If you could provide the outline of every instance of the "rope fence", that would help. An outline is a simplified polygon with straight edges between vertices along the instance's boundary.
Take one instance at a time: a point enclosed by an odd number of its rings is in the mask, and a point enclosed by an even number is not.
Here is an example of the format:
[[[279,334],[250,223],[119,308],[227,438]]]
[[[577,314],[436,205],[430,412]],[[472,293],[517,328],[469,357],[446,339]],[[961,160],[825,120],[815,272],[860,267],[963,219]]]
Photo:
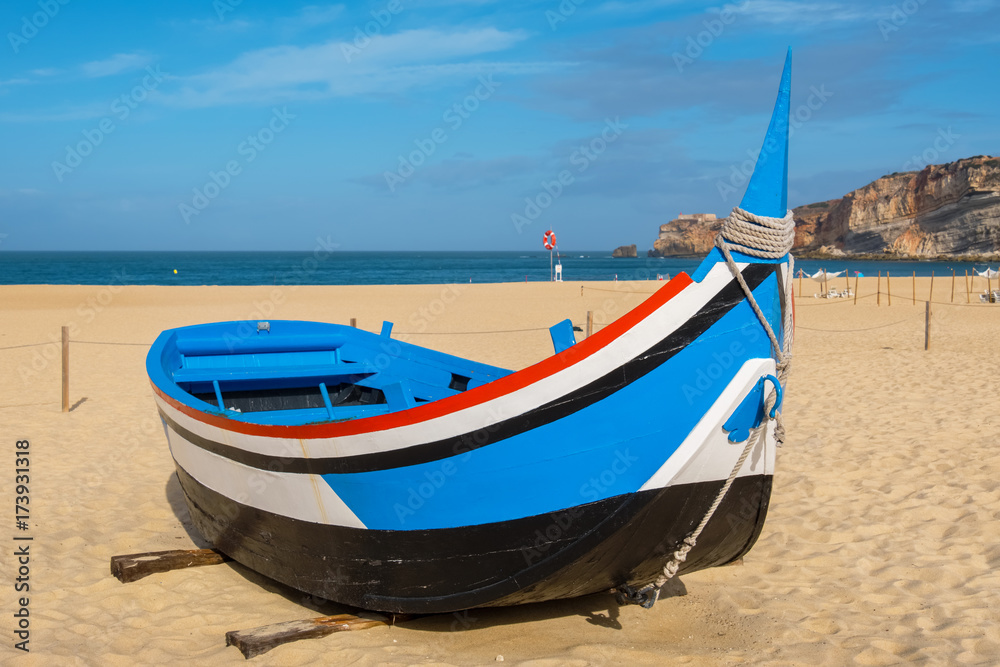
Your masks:
[[[581,286],[581,296],[584,290],[625,294],[640,294],[649,296],[655,293],[655,289],[653,292],[644,291],[628,290],[598,288],[587,286]]]
[[[862,332],[882,329],[913,321],[920,318],[914,317],[910,317],[898,321],[882,325],[864,328],[846,329],[827,329],[808,327],[801,325],[796,325],[794,329],[831,333],[847,333]]]
[[[397,335],[460,335],[496,334],[533,332],[538,331],[549,331],[548,327],[533,328],[506,330],[484,331],[440,332],[398,332]]]
[[[814,300],[817,302],[799,302],[811,297],[796,296],[796,308],[803,307],[809,307],[843,305],[852,305],[856,302],[853,296],[836,298],[829,298],[819,297]],[[961,302],[948,302],[932,300],[931,304],[958,307],[980,307],[992,305],[997,305],[997,303],[985,302],[959,303]],[[881,291],[858,296],[857,301],[881,296],[890,297],[892,293]],[[928,302],[928,299],[917,297],[914,304],[910,296],[911,304],[900,304],[903,305],[916,305]],[[900,294],[896,294],[898,299]],[[886,307],[892,307],[887,304]]]
[[[88,345],[150,347],[151,343],[113,341],[69,340],[69,327],[63,326],[62,331],[62,404],[63,412],[69,411],[69,353],[70,343]],[[550,327],[532,327],[516,329],[469,331],[452,331],[396,332],[398,336],[410,336],[433,335],[442,336],[520,334],[549,331]],[[803,296],[796,297],[795,308],[804,307],[856,304],[861,299],[879,298],[883,295],[891,299],[890,292],[881,290],[869,294],[830,299],[815,303],[802,303]],[[920,316],[911,316],[889,323],[869,327],[845,329],[830,329],[800,325],[795,326],[795,330],[829,333],[857,333],[878,330],[897,326],[916,320]],[[974,303],[960,303],[931,300],[921,300],[925,305],[925,350],[929,349],[931,329],[931,305],[959,307],[983,307],[991,304],[982,302]],[[581,331],[587,339],[596,331],[608,326],[614,322],[594,322],[594,311],[587,311],[585,325],[574,325],[574,331]],[[0,347],[0,351],[59,345],[61,341],[52,340],[44,342],[21,344]],[[652,293],[627,290],[613,290],[581,286],[581,296],[584,289],[603,292],[641,294],[649,297]],[[350,326],[357,327],[357,318],[351,318]],[[911,302],[915,304],[918,300],[911,294]],[[971,293],[967,293],[967,298],[971,298]]]
[[[55,343],[54,342],[47,342],[30,344],[16,345],[14,346],[0,347],[0,350],[18,349],[32,347],[48,345]]]

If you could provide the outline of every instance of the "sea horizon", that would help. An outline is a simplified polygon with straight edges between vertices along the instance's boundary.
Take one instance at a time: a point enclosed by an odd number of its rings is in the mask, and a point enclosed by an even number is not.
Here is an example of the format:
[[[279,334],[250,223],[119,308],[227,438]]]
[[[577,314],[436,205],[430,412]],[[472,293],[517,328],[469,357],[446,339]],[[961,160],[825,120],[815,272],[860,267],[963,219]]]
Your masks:
[[[366,285],[540,282],[550,281],[550,256],[546,251],[423,251],[419,250],[387,251],[342,250],[319,251],[35,251],[0,251],[0,284],[61,285],[271,285]],[[654,281],[667,279],[681,272],[693,273],[703,258],[613,258],[610,251],[563,251],[552,259],[562,265],[563,281]],[[798,260],[795,267],[810,275],[821,270],[875,275],[879,270],[900,276],[961,275],[986,266],[967,262],[896,260],[855,260],[850,259]]]

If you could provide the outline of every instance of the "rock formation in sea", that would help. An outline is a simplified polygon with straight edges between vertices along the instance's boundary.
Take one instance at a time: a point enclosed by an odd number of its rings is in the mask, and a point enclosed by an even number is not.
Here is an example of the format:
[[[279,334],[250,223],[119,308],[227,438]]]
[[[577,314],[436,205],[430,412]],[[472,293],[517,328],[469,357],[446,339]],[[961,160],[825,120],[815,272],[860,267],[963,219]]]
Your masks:
[[[631,245],[624,245],[617,248],[612,252],[612,257],[617,258],[634,258],[638,256],[636,243]]]
[[[892,258],[955,256],[985,257],[1000,254],[1000,157],[978,156],[940,165],[929,165],[920,171],[889,174],[838,199],[801,206],[792,210],[796,221],[796,252],[808,255],[878,256]],[[709,216],[683,216],[662,226],[652,252],[664,256],[704,254],[710,250],[722,221]]]

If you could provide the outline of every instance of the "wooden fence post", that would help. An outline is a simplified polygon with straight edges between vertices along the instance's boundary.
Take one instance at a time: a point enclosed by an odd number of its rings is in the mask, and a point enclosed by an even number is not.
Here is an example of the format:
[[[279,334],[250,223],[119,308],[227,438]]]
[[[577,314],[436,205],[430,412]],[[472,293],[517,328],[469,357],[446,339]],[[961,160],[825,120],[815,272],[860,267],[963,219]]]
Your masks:
[[[933,300],[933,295],[934,275],[934,271],[932,271],[931,279],[930,283],[929,294],[928,300],[931,301]]]
[[[880,269],[878,273],[877,292],[877,306],[880,306],[880,298],[881,292],[880,294],[881,277],[881,273]]]
[[[931,311],[931,302],[927,300],[925,311],[925,351],[929,350],[930,333]]]
[[[586,328],[586,337],[588,338],[592,335],[593,329],[593,311],[587,311]]]
[[[350,326],[354,328],[357,328],[357,319],[352,317],[351,319],[350,317]]]
[[[63,412],[68,412],[70,407],[69,400],[69,326],[63,326],[61,331],[62,337],[62,397],[61,399]]]
[[[890,273],[887,269],[886,275],[887,279],[887,296],[888,306],[891,306],[891,286]]]
[[[951,292],[951,300],[952,304],[954,302],[955,282],[956,278],[955,274],[955,270],[953,268],[952,274],[953,272],[953,276]]]
[[[915,305],[916,285],[915,287],[915,271],[913,271],[912,285],[913,289],[912,298],[912,305]]]
[[[968,269],[966,269],[965,274],[965,281],[967,292],[967,303],[971,303],[971,290],[970,286],[969,281]]]
[[[859,286],[859,279],[858,272],[856,272],[856,276],[854,292],[854,305],[856,305],[858,296]]]

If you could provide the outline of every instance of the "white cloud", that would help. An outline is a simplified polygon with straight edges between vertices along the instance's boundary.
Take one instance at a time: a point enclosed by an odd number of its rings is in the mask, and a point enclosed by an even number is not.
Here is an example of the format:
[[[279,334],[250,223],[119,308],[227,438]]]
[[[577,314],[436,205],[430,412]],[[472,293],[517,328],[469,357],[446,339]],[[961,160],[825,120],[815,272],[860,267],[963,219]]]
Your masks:
[[[89,78],[95,78],[109,76],[124,72],[142,68],[150,63],[151,59],[148,55],[137,53],[117,54],[107,59],[88,62],[80,66],[82,73]]]
[[[56,122],[74,122],[108,116],[108,106],[99,104],[88,104],[63,111],[34,111],[14,113],[10,112],[0,112],[0,123],[33,123]]]
[[[660,9],[680,4],[683,0],[634,0],[628,1],[612,0],[602,4],[597,7],[596,11],[600,12],[615,13],[643,13]]]
[[[306,46],[280,46],[247,52],[222,67],[197,75],[180,79],[181,89],[176,92],[164,92],[160,101],[177,106],[199,107],[251,102],[260,103],[381,93],[395,93],[444,80],[491,72],[519,74],[560,67],[562,63],[482,62],[474,58],[507,49],[526,38],[526,33],[484,28],[450,32],[428,29],[406,31],[390,35],[377,35],[366,45],[335,41]]]
[[[812,25],[834,21],[843,22],[848,21],[869,20],[873,17],[869,10],[850,7],[841,3],[829,2],[796,2],[792,0],[745,0],[741,3],[726,5],[723,9],[746,15],[763,22],[775,24],[787,24]]]
[[[311,27],[330,23],[338,19],[342,14],[344,9],[343,5],[332,5],[322,6],[311,5],[303,7],[293,21],[307,27]]]
[[[257,17],[240,16],[239,18],[226,16],[223,21],[216,18],[208,19],[192,19],[186,22],[174,22],[171,24],[182,29],[190,25],[199,29],[220,32],[239,33],[274,28],[281,34],[290,36],[309,29],[333,23],[343,15],[344,5],[336,4],[334,5],[309,5],[302,8],[295,14],[284,17],[268,19]]]
[[[973,13],[985,11],[994,8],[997,4],[992,0],[956,0],[951,3],[952,10],[963,13]]]

